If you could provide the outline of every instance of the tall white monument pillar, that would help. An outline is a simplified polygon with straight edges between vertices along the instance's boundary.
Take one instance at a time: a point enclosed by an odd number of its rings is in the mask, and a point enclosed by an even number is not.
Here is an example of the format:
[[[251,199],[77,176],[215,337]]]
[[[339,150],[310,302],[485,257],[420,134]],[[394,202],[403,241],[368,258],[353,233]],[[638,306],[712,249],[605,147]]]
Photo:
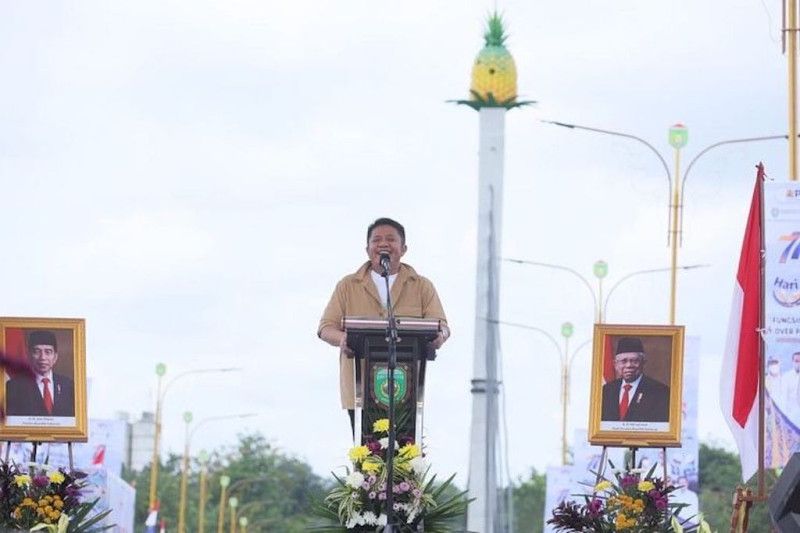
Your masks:
[[[473,65],[470,99],[457,101],[479,111],[480,120],[478,234],[474,357],[473,378],[471,382],[472,404],[472,417],[469,473],[469,497],[475,499],[468,508],[467,529],[479,533],[492,533],[503,530],[502,517],[497,517],[501,494],[498,487],[499,390],[497,353],[500,270],[500,253],[501,249],[505,113],[509,109],[530,103],[517,101],[517,74],[513,58],[504,45],[506,38],[501,17],[494,13],[488,20],[484,46],[477,56]]]

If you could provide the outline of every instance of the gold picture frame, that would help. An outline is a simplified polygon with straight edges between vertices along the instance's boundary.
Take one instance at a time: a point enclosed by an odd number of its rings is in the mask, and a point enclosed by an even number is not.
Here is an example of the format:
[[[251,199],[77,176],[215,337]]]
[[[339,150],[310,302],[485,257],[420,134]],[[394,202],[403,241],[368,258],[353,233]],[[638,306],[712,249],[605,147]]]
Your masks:
[[[681,443],[683,356],[684,348],[684,326],[596,324],[594,328],[589,425],[589,442],[594,445],[628,447],[679,447]]]
[[[2,386],[0,390],[0,401],[7,418],[0,423],[0,440],[12,442],[86,442],[88,438],[86,379],[85,319],[0,317],[0,348],[8,358],[23,361],[30,361],[34,371],[46,371],[47,383],[23,372],[14,375],[7,369],[2,370]]]

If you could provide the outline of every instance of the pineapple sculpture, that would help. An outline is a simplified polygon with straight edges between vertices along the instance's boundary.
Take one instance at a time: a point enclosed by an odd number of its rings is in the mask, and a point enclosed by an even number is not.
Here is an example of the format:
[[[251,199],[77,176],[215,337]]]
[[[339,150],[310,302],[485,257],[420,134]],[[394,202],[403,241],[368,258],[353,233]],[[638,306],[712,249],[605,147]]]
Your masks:
[[[517,101],[517,74],[514,59],[505,46],[506,36],[502,18],[496,12],[489,16],[487,23],[487,29],[484,35],[485,45],[478,54],[473,65],[470,92],[471,96],[470,100],[460,100],[456,103],[468,105],[477,110],[483,107],[500,107],[508,109],[532,103]]]

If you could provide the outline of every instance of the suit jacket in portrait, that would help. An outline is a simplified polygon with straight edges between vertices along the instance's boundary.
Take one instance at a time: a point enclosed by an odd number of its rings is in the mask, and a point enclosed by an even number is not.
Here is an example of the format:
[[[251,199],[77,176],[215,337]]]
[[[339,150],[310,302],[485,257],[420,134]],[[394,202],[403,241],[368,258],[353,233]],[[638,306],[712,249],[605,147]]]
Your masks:
[[[44,401],[35,380],[25,376],[12,378],[6,382],[6,394],[7,416],[52,416],[71,417],[75,416],[74,395],[74,384],[72,380],[64,376],[53,373],[52,395],[54,404],[52,414],[48,414],[44,406]]]
[[[630,400],[625,421],[652,422],[669,422],[669,387],[656,380],[643,375],[634,395]],[[620,378],[604,385],[602,391],[602,404],[601,421],[620,421],[619,405],[620,401],[620,391],[624,380]]]

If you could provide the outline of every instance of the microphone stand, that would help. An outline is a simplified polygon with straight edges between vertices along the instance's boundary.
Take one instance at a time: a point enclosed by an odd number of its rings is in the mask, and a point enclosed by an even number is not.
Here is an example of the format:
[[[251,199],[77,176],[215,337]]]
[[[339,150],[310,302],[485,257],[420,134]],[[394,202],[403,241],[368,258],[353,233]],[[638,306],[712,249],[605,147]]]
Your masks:
[[[387,328],[388,358],[387,368],[388,372],[388,415],[389,425],[386,470],[387,474],[386,487],[386,505],[387,525],[383,528],[383,533],[394,533],[393,486],[394,460],[396,434],[395,427],[395,380],[394,371],[396,367],[397,360],[396,347],[398,339],[397,322],[392,307],[389,280],[389,269],[382,261],[383,271],[382,275],[385,280],[387,295],[388,324]]]

